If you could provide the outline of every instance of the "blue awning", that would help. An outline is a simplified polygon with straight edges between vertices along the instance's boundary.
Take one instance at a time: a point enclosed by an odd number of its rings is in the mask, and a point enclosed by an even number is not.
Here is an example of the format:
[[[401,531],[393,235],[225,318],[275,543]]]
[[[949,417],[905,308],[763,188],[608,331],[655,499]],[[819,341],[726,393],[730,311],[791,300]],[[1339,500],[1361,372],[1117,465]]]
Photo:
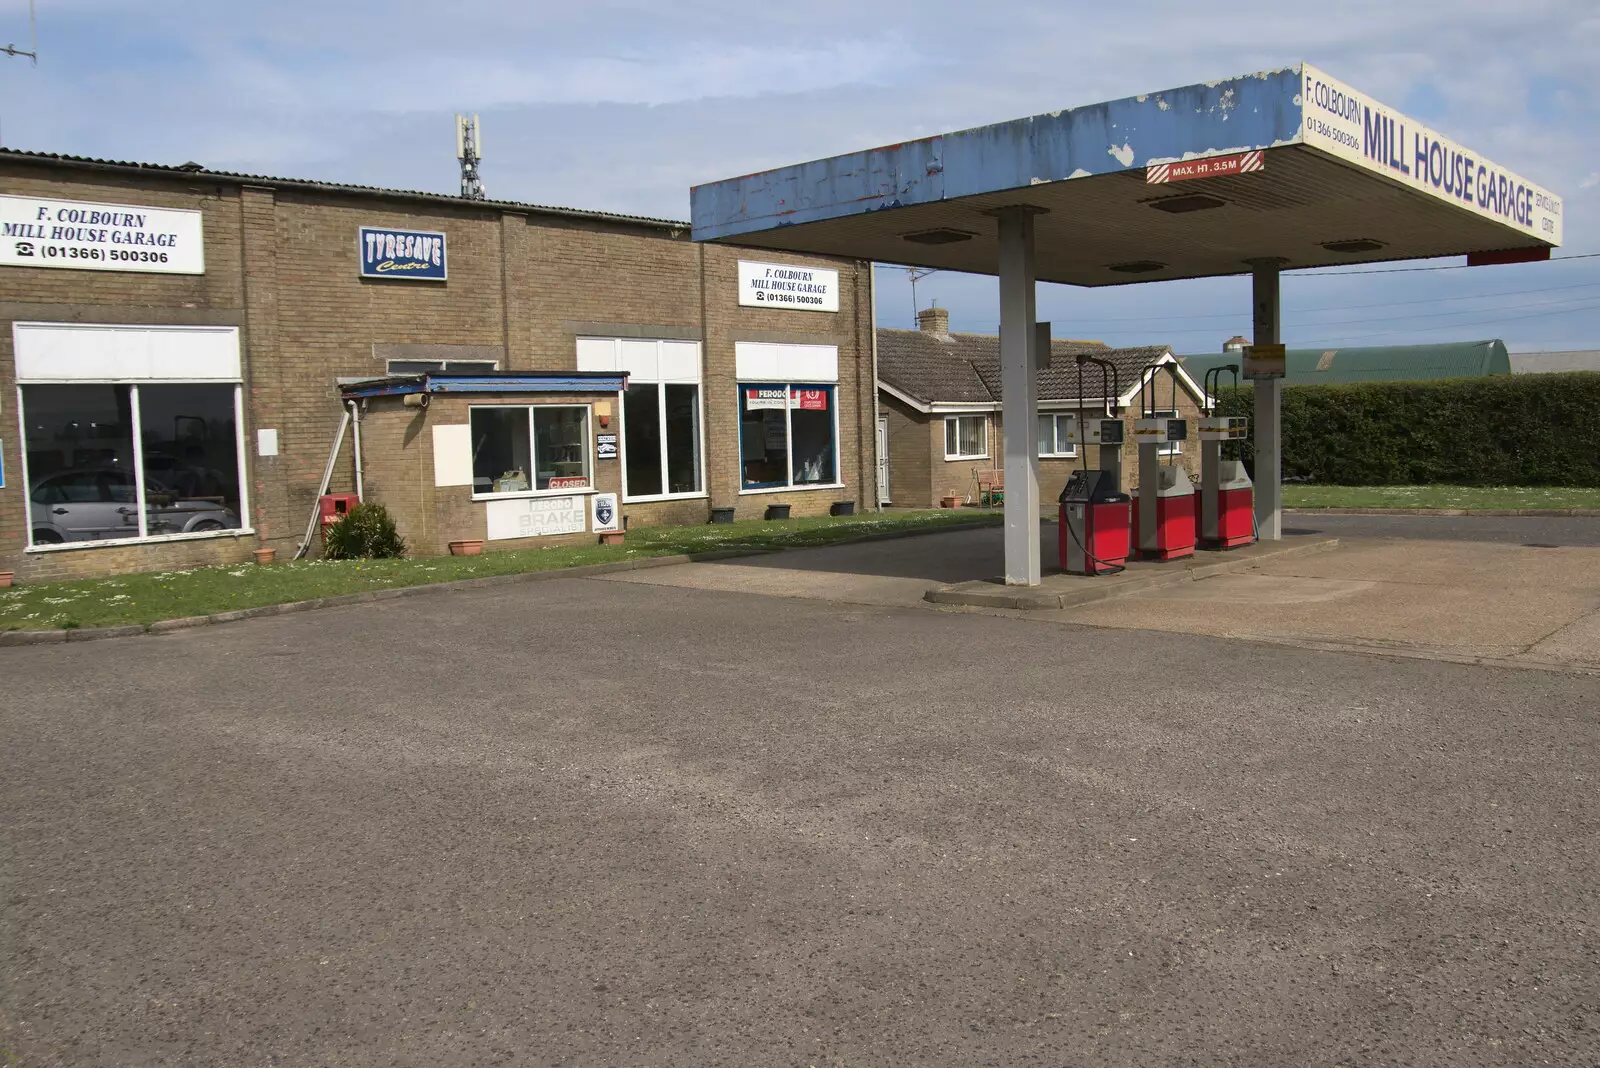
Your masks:
[[[628,375],[620,372],[523,372],[449,373],[441,372],[375,379],[341,385],[341,393],[346,399],[414,394],[470,393],[475,394],[614,394],[627,388]]]

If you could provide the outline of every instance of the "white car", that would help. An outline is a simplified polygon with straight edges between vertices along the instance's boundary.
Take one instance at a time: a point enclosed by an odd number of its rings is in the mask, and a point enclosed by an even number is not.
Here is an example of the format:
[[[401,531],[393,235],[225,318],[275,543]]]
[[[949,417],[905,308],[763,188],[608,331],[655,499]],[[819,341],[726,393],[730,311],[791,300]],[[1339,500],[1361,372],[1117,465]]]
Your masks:
[[[68,471],[47,476],[33,483],[30,499],[30,524],[33,545],[138,537],[139,518],[133,474],[129,471],[110,468]],[[236,513],[213,500],[187,500],[147,478],[147,532],[152,535],[239,529],[240,523]]]

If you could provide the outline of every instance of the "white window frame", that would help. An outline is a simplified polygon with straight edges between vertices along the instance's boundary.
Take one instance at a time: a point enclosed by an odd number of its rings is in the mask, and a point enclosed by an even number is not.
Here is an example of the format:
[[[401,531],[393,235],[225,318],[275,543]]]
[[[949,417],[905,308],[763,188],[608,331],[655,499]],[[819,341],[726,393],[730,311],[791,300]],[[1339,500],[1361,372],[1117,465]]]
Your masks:
[[[704,375],[704,344],[697,340],[649,338],[623,338],[581,334],[576,340],[578,349],[577,366],[580,371],[595,370],[621,371],[628,374],[630,383],[658,386],[658,427],[661,431],[661,486],[668,486],[665,438],[665,385],[694,385],[697,391],[698,461],[697,479],[701,489],[685,492],[634,495],[630,492],[628,481],[626,406],[625,392],[620,390],[616,396],[616,432],[618,439],[618,459],[621,469],[622,500],[626,503],[645,503],[708,498],[706,403]],[[693,378],[669,377],[624,366],[621,342],[656,345],[657,359],[655,366],[659,370],[662,344],[693,344],[696,349],[695,373]],[[609,353],[592,351],[596,342],[611,346]]]
[[[1182,454],[1182,441],[1165,441],[1158,443],[1158,456],[1163,457],[1178,456]],[[1168,409],[1155,411],[1155,417],[1179,418],[1180,414],[1177,410]]]
[[[472,413],[478,410],[522,409],[528,411],[529,457],[529,470],[530,489],[526,490],[496,493],[481,493],[476,490],[475,477],[471,496],[472,501],[486,501],[561,496],[587,495],[596,494],[593,422],[593,404],[560,403],[556,404],[488,404],[468,405],[469,442]],[[561,409],[565,408],[582,409],[585,417],[585,442],[583,448],[588,486],[536,489],[538,456],[533,411],[537,409]]]
[[[740,496],[838,489],[844,488],[841,478],[841,445],[839,411],[839,387],[837,382],[820,382],[812,380],[801,380],[777,382],[751,378],[736,379],[735,424],[739,444],[738,465],[739,492]],[[785,467],[786,485],[745,488],[744,481],[742,414],[743,408],[742,390],[747,386],[781,387],[790,393],[797,388],[827,388],[830,392],[830,404],[832,419],[834,472],[831,482],[795,484],[793,472],[793,459],[792,404],[785,405],[786,460]]]
[[[1078,414],[1071,412],[1042,411],[1038,413],[1040,418],[1051,418],[1054,432],[1051,440],[1053,446],[1060,442],[1061,436],[1060,421],[1065,420],[1075,420]],[[1045,452],[1041,444],[1039,459],[1076,459],[1079,455],[1077,443],[1068,444],[1068,448],[1066,452],[1053,451]]]
[[[988,428],[989,424],[988,415],[981,413],[945,415],[944,446],[945,450],[944,459],[948,461],[956,461],[986,459],[990,457]],[[981,452],[969,454],[957,452],[953,453],[950,449],[952,425],[954,429],[956,445],[960,447],[960,420],[979,419],[982,432],[983,447]]]
[[[21,464],[24,518],[26,523],[27,553],[47,553],[107,547],[128,546],[256,535],[251,522],[245,424],[241,382],[237,380],[195,379],[177,379],[101,380],[31,378],[15,387]],[[31,474],[29,468],[24,393],[25,387],[50,385],[126,387],[130,389],[130,424],[136,497],[139,508],[139,535],[127,538],[100,539],[37,545],[33,543]],[[239,489],[239,528],[214,531],[181,532],[170,534],[149,534],[143,458],[142,419],[139,389],[141,385],[155,386],[180,385],[231,386],[233,390]]]

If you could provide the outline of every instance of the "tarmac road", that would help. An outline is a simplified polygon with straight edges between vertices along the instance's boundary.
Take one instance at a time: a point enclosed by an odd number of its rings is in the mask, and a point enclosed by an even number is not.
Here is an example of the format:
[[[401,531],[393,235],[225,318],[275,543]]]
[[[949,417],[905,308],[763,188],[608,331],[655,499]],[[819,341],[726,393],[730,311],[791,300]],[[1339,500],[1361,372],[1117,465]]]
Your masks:
[[[1320,532],[1343,538],[1396,538],[1438,540],[1459,540],[1541,546],[1600,546],[1600,517],[1511,517],[1400,515],[1328,515],[1308,512],[1285,512],[1283,523],[1286,532]]]
[[[1183,635],[1038,625],[1025,620],[590,580],[565,580],[401,600],[133,639],[0,650],[0,908],[0,1062],[9,1065],[1412,1065],[1593,1063],[1600,1054],[1600,945],[1595,942],[1600,684],[1594,678],[1278,648]]]

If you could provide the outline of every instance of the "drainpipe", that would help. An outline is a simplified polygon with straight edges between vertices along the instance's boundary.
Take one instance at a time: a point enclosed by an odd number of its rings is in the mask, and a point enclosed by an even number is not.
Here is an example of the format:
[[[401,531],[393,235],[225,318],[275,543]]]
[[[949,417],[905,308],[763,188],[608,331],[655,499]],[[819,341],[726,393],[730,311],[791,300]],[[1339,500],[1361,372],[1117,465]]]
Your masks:
[[[874,511],[880,512],[884,509],[878,490],[881,458],[878,454],[878,429],[880,418],[877,410],[879,359],[875,290],[875,261],[868,261],[868,291],[871,370],[872,377],[870,398],[872,455],[873,461],[870,489],[874,503]]]
[[[363,473],[360,424],[362,419],[355,400],[347,401],[351,417],[353,436],[353,452],[355,489],[358,502],[364,502]]]

